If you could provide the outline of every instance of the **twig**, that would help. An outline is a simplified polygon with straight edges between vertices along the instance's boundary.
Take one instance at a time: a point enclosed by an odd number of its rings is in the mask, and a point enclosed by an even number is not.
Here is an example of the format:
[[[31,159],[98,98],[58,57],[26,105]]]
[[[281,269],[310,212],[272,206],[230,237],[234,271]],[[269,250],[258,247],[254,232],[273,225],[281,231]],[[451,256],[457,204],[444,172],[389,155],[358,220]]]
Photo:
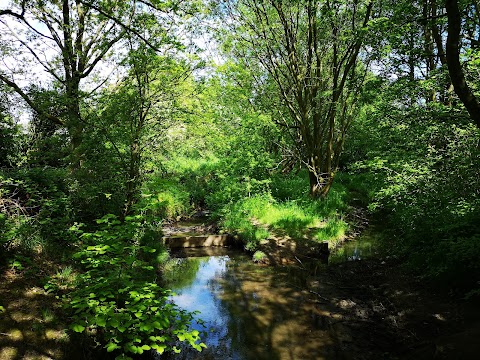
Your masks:
[[[307,290],[311,293],[317,296],[323,300],[328,302],[331,300],[327,298],[312,290]]]

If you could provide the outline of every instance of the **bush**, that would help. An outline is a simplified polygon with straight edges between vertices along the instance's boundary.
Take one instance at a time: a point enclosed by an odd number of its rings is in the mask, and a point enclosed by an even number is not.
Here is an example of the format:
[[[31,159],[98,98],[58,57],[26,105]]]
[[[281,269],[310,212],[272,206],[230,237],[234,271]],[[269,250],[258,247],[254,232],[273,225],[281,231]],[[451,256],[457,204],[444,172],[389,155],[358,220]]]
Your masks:
[[[0,234],[1,243],[5,246],[10,245],[22,250],[31,251],[45,250],[50,247],[59,249],[70,245],[74,240],[66,230],[72,224],[72,209],[66,186],[65,177],[66,171],[47,167],[16,170],[10,170],[0,175],[0,206],[2,210]]]
[[[351,180],[344,178],[346,186],[355,190],[359,199],[363,202],[367,199],[369,210],[387,221],[383,221],[389,238],[393,240],[394,250],[403,255],[415,271],[448,287],[468,289],[475,285],[480,277],[480,270],[478,266],[480,228],[476,224],[480,223],[480,152],[478,145],[480,132],[463,114],[437,104],[430,107],[417,107],[401,108],[384,104],[356,125],[355,139],[347,147],[345,162],[351,175]]]
[[[116,352],[118,359],[130,359],[129,355],[142,353],[152,349],[160,353],[171,350],[179,352],[175,345],[178,341],[187,343],[199,351],[206,346],[200,340],[198,331],[189,328],[193,315],[178,308],[169,300],[170,292],[161,288],[155,281],[155,267],[143,259],[160,250],[146,245],[151,241],[141,239],[146,235],[141,216],[127,217],[123,224],[113,215],[108,215],[97,221],[100,228],[93,232],[81,232],[78,227],[71,229],[81,233],[80,238],[83,244],[80,251],[75,254],[74,258],[79,260],[86,271],[78,276],[78,284],[74,290],[64,296],[65,306],[72,316],[71,329],[76,332],[91,335],[109,352]]]

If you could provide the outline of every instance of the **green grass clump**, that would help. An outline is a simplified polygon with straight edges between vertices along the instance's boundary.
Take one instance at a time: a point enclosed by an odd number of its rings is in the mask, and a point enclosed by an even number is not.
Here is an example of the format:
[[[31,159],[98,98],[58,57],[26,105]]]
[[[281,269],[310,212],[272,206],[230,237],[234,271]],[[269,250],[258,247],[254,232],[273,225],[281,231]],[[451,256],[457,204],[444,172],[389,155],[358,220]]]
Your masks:
[[[342,218],[342,213],[346,208],[344,187],[338,186],[333,188],[328,197],[324,199],[311,199],[307,195],[297,199],[279,200],[268,194],[257,195],[242,199],[235,203],[228,205],[221,210],[222,225],[226,230],[239,234],[249,250],[255,250],[261,240],[266,238],[270,235],[269,231],[281,231],[292,238],[297,239],[308,237],[320,241],[328,241],[335,245],[343,239],[348,228],[347,224]]]
[[[320,242],[325,241],[329,241],[332,248],[335,248],[343,239],[348,229],[348,224],[344,220],[336,218],[332,218],[327,221],[325,225],[315,232],[314,238]]]
[[[257,262],[262,262],[266,260],[267,259],[267,255],[264,252],[260,251],[256,251],[253,255],[253,261],[259,263]]]

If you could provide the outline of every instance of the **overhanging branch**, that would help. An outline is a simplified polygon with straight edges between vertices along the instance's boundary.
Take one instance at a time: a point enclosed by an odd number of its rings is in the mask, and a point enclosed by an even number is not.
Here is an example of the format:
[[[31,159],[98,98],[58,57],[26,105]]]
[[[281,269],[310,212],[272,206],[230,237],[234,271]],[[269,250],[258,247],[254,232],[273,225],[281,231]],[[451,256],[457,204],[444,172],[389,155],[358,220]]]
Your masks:
[[[24,99],[31,108],[38,113],[56,124],[63,126],[65,125],[63,121],[59,118],[48,113],[44,111],[34,103],[28,95],[14,82],[10,80],[6,77],[0,73],[0,81],[2,81],[11,88]]]

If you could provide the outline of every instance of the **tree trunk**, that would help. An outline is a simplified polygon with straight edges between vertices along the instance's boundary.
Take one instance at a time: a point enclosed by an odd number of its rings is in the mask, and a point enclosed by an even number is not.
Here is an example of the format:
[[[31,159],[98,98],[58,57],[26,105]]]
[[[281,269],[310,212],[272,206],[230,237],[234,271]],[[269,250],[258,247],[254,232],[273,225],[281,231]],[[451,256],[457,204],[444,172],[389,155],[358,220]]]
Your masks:
[[[126,181],[126,201],[123,215],[126,216],[132,213],[134,205],[138,202],[138,198],[140,174],[140,165],[141,159],[140,146],[137,139],[131,144],[130,149],[131,152],[130,157],[130,161],[129,168]]]
[[[327,174],[319,175],[315,171],[309,170],[310,194],[311,198],[323,198],[327,196],[330,190],[333,183],[334,175],[332,174]]]
[[[445,4],[448,20],[448,34],[446,46],[446,55],[448,68],[451,80],[455,91],[459,98],[466,108],[471,118],[475,123],[478,128],[480,128],[480,103],[468,85],[459,59],[460,47],[460,41],[461,25],[462,21],[457,0],[446,0]]]
[[[69,167],[72,174],[81,168],[84,158],[84,153],[82,146],[84,135],[84,124],[80,110],[80,78],[71,78],[66,81],[66,93],[67,101],[66,105],[67,111],[67,118],[65,122],[70,138],[70,148],[71,152],[70,159],[70,163]]]

